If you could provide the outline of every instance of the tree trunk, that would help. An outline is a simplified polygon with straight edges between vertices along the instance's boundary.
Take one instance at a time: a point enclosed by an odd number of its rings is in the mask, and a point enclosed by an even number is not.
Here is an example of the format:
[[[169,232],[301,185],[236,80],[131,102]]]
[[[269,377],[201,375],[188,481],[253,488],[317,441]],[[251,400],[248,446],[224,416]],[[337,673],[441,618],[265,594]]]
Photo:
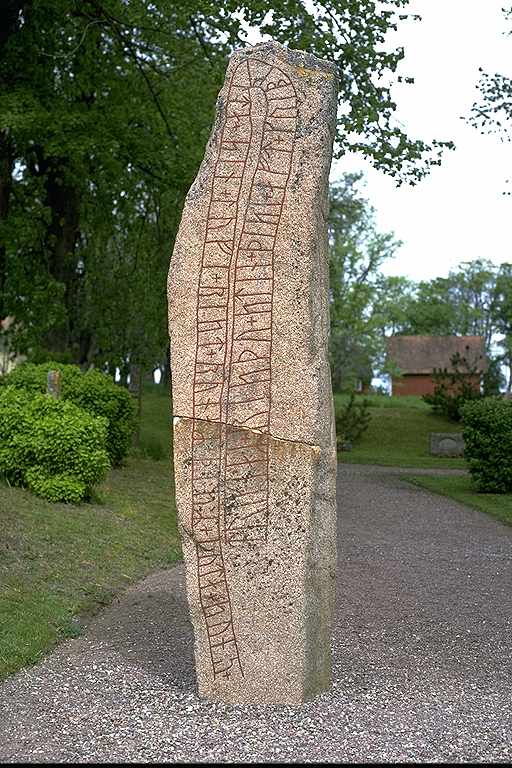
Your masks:
[[[0,134],[0,226],[8,218],[10,197],[12,190],[12,173],[14,165],[14,149],[11,139],[3,130]],[[11,36],[16,33],[19,27],[20,12],[26,3],[15,0],[6,1],[0,10],[0,58],[3,52],[3,48]],[[7,275],[7,255],[3,238],[0,238],[0,320],[4,319],[7,313],[5,302],[5,290]],[[2,79],[1,85],[7,85],[10,80],[9,73],[5,73]]]
[[[130,378],[129,391],[136,401],[136,428],[133,437],[133,444],[138,447],[140,443],[140,426],[142,410],[143,369],[140,365],[132,364],[130,366]]]
[[[121,386],[128,387],[128,377],[130,369],[129,365],[127,363],[123,362],[119,367],[120,374],[120,378],[119,382]]]
[[[9,204],[12,187],[12,173],[14,161],[12,144],[5,132],[0,133],[0,226],[7,220],[9,209]],[[7,309],[5,303],[5,291],[7,276],[7,255],[3,237],[0,240],[0,322],[7,314]]]
[[[62,158],[52,158],[43,161],[45,172],[46,203],[51,211],[51,218],[46,237],[46,250],[48,257],[49,272],[56,281],[65,285],[64,301],[66,313],[66,320],[62,326],[54,328],[48,335],[47,344],[51,351],[60,352],[71,351],[72,341],[78,342],[78,319],[76,312],[78,301],[78,277],[76,273],[76,244],[79,236],[80,194],[77,188],[68,181],[66,177],[70,170],[66,168],[66,160]],[[79,353],[76,349],[75,356],[78,362]]]
[[[88,329],[80,330],[79,345],[79,350],[78,363],[83,369],[87,370],[90,366],[92,358],[93,346],[93,338],[92,334]]]
[[[168,347],[165,360],[161,366],[162,372],[161,379],[160,383],[167,389],[170,387],[171,377],[170,356],[170,352]]]

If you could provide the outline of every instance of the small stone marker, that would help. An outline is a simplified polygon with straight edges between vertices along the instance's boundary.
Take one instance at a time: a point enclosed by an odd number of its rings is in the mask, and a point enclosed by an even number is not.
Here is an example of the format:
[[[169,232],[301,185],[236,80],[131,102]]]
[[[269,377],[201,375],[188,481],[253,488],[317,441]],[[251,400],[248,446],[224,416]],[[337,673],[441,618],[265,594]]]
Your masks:
[[[450,457],[462,457],[464,454],[464,440],[462,434],[463,433],[456,432],[452,433],[430,433],[430,451],[431,455]]]
[[[270,42],[234,53],[217,104],[217,117],[201,168],[188,195],[170,267],[168,292],[171,341],[176,496],[186,569],[187,593],[195,635],[196,670],[200,695],[213,700],[238,703],[299,703],[330,686],[330,645],[334,606],[335,564],[335,487],[336,455],[332,398],[327,346],[329,322],[326,218],[328,211],[327,192],[336,114],[335,65]]]
[[[49,370],[47,374],[47,394],[57,400],[60,396],[60,370]]]

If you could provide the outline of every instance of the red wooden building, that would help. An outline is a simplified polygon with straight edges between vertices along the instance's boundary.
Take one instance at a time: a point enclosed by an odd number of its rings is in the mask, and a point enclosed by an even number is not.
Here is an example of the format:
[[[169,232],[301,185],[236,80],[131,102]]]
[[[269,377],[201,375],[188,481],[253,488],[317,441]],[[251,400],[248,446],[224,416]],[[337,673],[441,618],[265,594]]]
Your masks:
[[[468,376],[476,389],[480,388],[482,375],[487,369],[487,360],[483,336],[393,336],[388,339],[387,346],[388,361],[398,370],[398,374],[392,375],[392,394],[396,396],[429,394],[434,391],[435,383],[433,375],[435,369],[445,369],[449,372],[453,372],[452,357],[457,354],[468,362],[470,367],[476,367],[478,372],[473,376]]]

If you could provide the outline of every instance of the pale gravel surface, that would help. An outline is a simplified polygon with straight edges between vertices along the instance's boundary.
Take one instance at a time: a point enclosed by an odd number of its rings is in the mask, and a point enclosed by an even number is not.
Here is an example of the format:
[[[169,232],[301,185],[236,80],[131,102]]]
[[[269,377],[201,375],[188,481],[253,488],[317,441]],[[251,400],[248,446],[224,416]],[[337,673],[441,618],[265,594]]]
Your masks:
[[[509,762],[512,757],[512,654],[512,529],[465,507],[406,484],[395,470],[347,465],[339,473],[340,527],[338,618],[336,628],[333,690],[300,708],[225,707],[197,701],[194,688],[191,630],[187,619],[181,567],[152,575],[125,595],[91,624],[83,637],[66,642],[38,666],[21,673],[0,686],[0,761],[9,762],[338,762],[455,761]]]

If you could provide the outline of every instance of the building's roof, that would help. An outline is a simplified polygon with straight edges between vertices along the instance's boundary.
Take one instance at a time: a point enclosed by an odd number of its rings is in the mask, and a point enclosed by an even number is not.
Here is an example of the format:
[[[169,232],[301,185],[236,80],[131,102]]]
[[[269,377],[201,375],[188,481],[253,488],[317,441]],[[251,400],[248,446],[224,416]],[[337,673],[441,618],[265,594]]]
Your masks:
[[[390,337],[387,342],[388,359],[398,367],[401,374],[431,374],[434,369],[446,369],[450,372],[454,370],[450,360],[457,352],[461,357],[466,359],[470,366],[476,366],[479,371],[483,372],[487,370],[488,364],[483,336],[401,336]]]

